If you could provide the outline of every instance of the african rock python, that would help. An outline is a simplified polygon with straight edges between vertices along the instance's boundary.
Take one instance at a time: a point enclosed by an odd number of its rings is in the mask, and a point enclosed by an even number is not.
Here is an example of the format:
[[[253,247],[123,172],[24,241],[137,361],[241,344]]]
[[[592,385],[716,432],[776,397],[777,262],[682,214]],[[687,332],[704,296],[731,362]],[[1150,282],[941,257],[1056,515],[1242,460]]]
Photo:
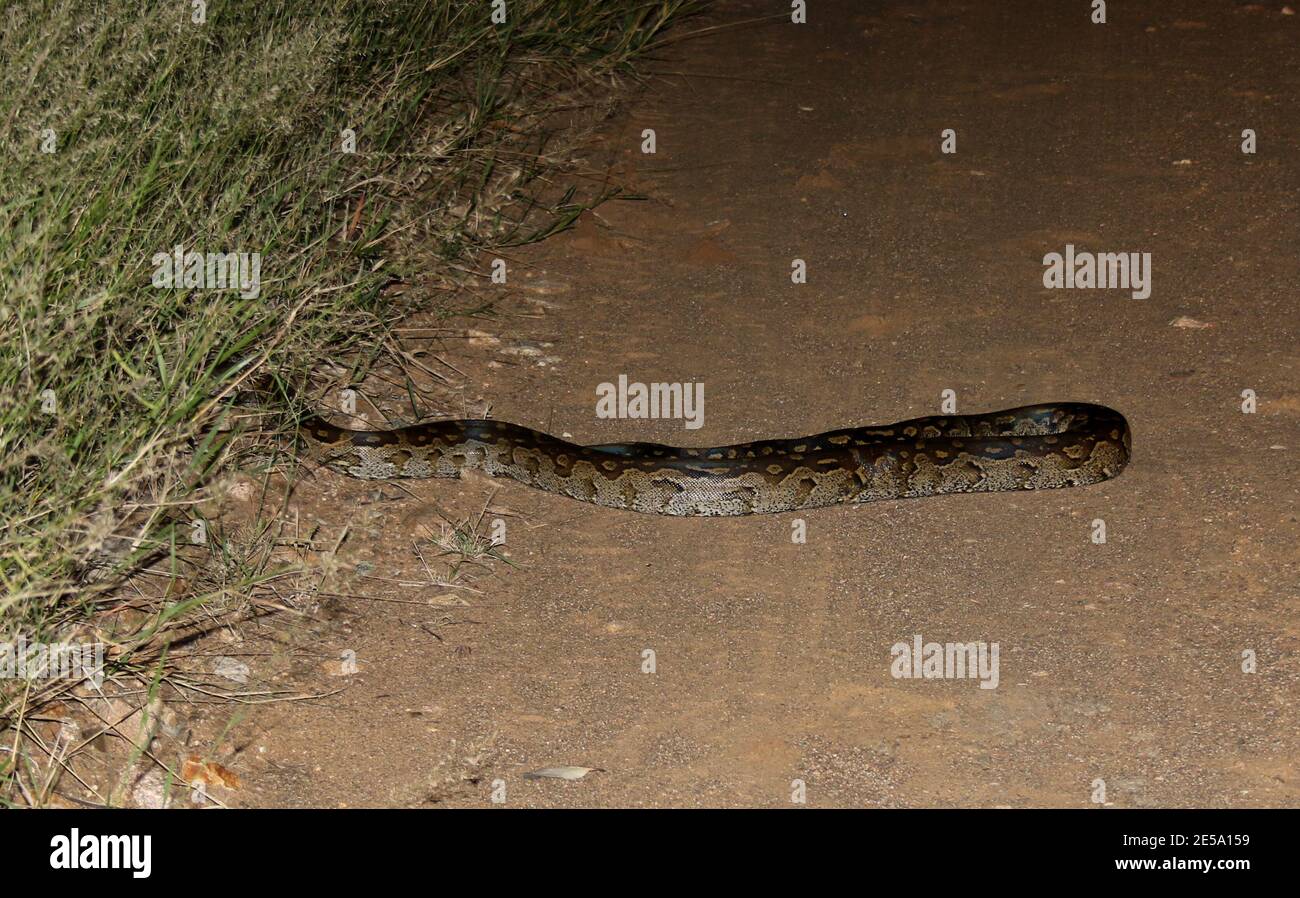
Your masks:
[[[1130,432],[1126,420],[1115,410],[1092,404],[1066,403],[1019,408],[979,415],[923,417],[883,427],[850,428],[799,439],[771,440],[714,448],[679,448],[643,442],[580,446],[525,427],[494,420],[448,420],[374,432],[341,429],[314,417],[300,427],[327,467],[363,479],[453,477],[470,468],[510,478],[536,488],[603,506],[656,514],[712,516],[781,512],[829,505],[955,493],[1052,488],[1096,483],[1117,476],[1130,458]]]

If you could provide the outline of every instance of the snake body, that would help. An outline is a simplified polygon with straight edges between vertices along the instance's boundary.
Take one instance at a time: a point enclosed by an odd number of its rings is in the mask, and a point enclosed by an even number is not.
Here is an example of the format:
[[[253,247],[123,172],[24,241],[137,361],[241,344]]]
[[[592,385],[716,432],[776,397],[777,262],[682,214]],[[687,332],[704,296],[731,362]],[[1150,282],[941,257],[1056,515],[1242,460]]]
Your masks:
[[[724,516],[791,511],[831,505],[957,493],[1039,489],[1086,485],[1111,479],[1125,467],[1130,455],[1130,430],[1123,416],[1108,407],[1077,402],[1022,407],[985,414],[923,417],[888,425],[843,429],[803,438],[760,441],[713,448],[681,448],[649,443],[577,445],[530,428],[490,419],[445,420],[383,431],[350,431],[313,417],[299,426],[326,467],[354,477],[375,480],[456,476],[473,469],[597,505],[663,515]]]

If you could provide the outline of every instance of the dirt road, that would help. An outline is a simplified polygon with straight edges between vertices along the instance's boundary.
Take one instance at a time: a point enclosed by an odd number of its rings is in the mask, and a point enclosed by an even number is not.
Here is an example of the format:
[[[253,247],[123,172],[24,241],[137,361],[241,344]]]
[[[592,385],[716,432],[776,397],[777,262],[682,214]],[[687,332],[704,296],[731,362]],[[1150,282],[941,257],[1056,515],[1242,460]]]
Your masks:
[[[252,663],[254,681],[337,693],[318,700],[256,706],[210,750],[244,779],[226,801],[244,805],[587,806],[912,806],[1299,806],[1300,560],[1296,476],[1300,429],[1296,232],[1300,157],[1300,18],[1280,14],[1280,3],[1112,3],[1108,24],[1091,24],[1087,4],[816,2],[806,22],[727,28],[677,45],[650,67],[659,73],[585,157],[649,199],[606,204],[570,232],[510,258],[499,318],[464,338],[426,344],[462,372],[463,405],[421,410],[453,415],[480,411],[586,442],[638,440],[707,446],[935,414],[947,389],[965,413],[1052,400],[1097,401],[1122,410],[1134,428],[1134,462],[1120,478],[1096,487],[1027,494],[965,495],[740,519],[668,519],[590,507],[501,481],[411,482],[409,492],[321,475],[298,488],[294,506],[328,544],[349,528],[327,583],[336,594],[311,639]],[[511,560],[467,581],[476,590],[422,586],[421,526],[475,514],[491,501],[483,525],[502,519]],[[597,419],[596,387],[623,374],[631,381],[705,383],[705,422]],[[1076,251],[1151,253],[1150,296],[1126,289],[1045,289],[1044,256]],[[922,642],[998,644],[998,680],[896,678],[894,645]],[[738,22],[772,12],[770,4],[723,2],[704,24]],[[523,773],[560,764],[599,768],[579,780],[525,779]],[[330,678],[321,663],[354,650],[358,673]],[[1242,153],[1243,129],[1256,132],[1257,153]],[[791,282],[795,259],[806,262],[806,283]]]

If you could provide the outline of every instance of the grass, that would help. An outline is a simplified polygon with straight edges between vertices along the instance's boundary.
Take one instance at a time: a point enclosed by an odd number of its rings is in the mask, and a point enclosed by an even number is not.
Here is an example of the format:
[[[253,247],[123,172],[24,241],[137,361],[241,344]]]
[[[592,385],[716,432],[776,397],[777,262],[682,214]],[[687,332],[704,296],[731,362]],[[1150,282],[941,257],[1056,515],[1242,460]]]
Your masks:
[[[553,168],[547,141],[558,111],[661,41],[664,27],[689,11],[690,0],[509,0],[505,24],[491,21],[492,4],[443,0],[210,0],[200,23],[191,4],[165,0],[5,0],[0,6],[0,275],[0,619],[0,641],[106,638],[98,622],[121,603],[121,587],[134,572],[160,571],[167,583],[156,596],[138,597],[132,624],[109,634],[114,669],[150,673],[168,642],[276,575],[256,548],[192,544],[194,514],[243,433],[272,432],[290,419],[313,365],[325,356],[367,358],[367,339],[410,307],[383,288],[417,267],[454,283],[472,276],[477,252],[537,240],[567,225],[582,207],[565,191],[547,201],[538,190]],[[260,253],[260,290],[157,287],[159,256],[182,251]],[[66,685],[0,681],[0,725],[17,733],[0,760],[0,778],[16,769],[23,715]]]
[[[454,584],[463,577],[463,572],[467,567],[490,568],[493,561],[514,565],[491,534],[495,522],[484,523],[491,499],[477,515],[458,521],[444,520],[437,535],[429,534],[429,544],[438,550],[438,555],[443,558],[448,571],[447,575],[441,579],[441,584]],[[425,558],[420,554],[422,564]]]

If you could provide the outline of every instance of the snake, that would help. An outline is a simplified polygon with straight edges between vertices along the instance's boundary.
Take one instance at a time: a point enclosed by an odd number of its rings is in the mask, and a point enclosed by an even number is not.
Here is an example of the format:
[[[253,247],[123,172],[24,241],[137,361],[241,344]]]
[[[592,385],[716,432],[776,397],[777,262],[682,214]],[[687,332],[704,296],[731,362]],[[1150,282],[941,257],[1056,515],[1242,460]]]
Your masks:
[[[1115,478],[1129,462],[1132,434],[1122,414],[1103,405],[1068,402],[1020,407],[987,413],[919,417],[890,425],[847,428],[802,438],[765,440],[711,448],[685,448],[642,442],[579,445],[531,428],[494,419],[439,420],[387,430],[363,431],[340,428],[315,414],[298,425],[317,461],[330,470],[365,480],[454,477],[472,469],[603,507],[674,516],[729,516],[794,511],[834,505],[941,495],[1085,486]]]

